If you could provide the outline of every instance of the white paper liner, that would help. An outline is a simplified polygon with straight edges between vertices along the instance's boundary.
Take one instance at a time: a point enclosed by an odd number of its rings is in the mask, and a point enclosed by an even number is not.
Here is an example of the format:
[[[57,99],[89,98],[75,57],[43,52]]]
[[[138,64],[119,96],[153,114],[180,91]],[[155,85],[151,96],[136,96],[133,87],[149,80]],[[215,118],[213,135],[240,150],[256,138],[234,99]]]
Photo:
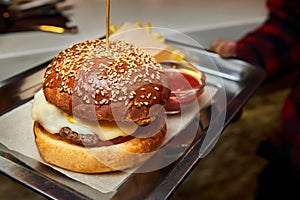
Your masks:
[[[32,101],[30,101],[1,116],[0,121],[0,130],[1,128],[0,142],[8,148],[48,165],[58,171],[71,178],[87,185],[103,193],[111,192],[117,189],[130,174],[126,172],[122,172],[98,174],[85,174],[68,171],[48,164],[44,162],[39,153],[34,140],[33,125],[33,121],[31,117],[31,113]],[[167,133],[165,141],[166,142],[179,132],[183,130],[199,112],[199,111],[192,106],[179,115],[169,115],[167,119]],[[199,100],[200,107],[203,107],[208,104],[210,100],[216,93],[217,89],[213,87],[206,87]]]

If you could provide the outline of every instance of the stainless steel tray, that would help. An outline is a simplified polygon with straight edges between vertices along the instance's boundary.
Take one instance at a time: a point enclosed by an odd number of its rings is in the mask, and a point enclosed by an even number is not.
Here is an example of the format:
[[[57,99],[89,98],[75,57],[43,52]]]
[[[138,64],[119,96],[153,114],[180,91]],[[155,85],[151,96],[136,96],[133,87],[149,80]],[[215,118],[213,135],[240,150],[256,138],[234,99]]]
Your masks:
[[[133,173],[113,192],[103,193],[88,186],[69,178],[47,166],[42,164],[19,153],[7,149],[0,143],[0,172],[21,183],[25,186],[50,199],[163,199],[169,198],[176,189],[188,175],[196,164],[212,149],[222,131],[230,123],[263,80],[265,76],[262,70],[240,60],[230,59],[224,60],[214,53],[200,48],[179,43],[172,41],[167,41],[185,53],[187,59],[201,70],[205,72],[207,77],[207,84],[218,88],[218,91],[211,101],[211,105],[200,111],[200,117],[197,116],[185,130],[179,135],[184,135],[183,139],[190,140],[189,135],[197,133],[190,146],[186,149],[178,156],[178,151],[180,151],[180,145],[168,148],[164,153],[164,158],[167,159],[176,156],[177,160],[171,164],[161,169],[155,171],[144,173]],[[4,81],[0,82],[0,106],[1,104],[0,116],[32,99],[33,95],[40,89],[43,75],[45,68],[50,61],[44,63],[16,76]],[[226,105],[224,107],[216,105],[215,110],[211,108],[221,100]],[[220,118],[222,122],[220,127]],[[30,165],[24,163],[30,163]]]

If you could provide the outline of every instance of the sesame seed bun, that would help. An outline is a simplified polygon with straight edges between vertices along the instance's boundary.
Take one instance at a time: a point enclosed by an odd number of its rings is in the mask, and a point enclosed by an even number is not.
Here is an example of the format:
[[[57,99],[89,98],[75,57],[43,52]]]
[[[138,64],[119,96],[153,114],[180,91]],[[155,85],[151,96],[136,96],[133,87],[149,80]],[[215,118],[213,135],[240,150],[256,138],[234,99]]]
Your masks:
[[[119,144],[106,146],[102,147],[88,148],[63,141],[57,134],[52,134],[46,131],[39,123],[35,122],[33,128],[34,130],[36,143],[40,153],[44,160],[49,163],[54,165],[71,171],[85,173],[100,173],[121,170],[134,167],[148,159],[160,146],[164,138],[166,131],[166,125],[153,136],[145,138],[135,138]]]
[[[120,41],[110,41],[108,52],[105,40],[89,40],[72,46],[59,53],[52,61],[46,69],[41,92],[36,94],[33,103],[32,116],[35,122],[33,128],[39,152],[46,162],[75,172],[94,173],[114,171],[134,167],[148,158],[154,151],[158,150],[164,139],[166,131],[166,122],[164,117],[165,107],[170,94],[167,79],[161,66],[148,54],[130,44]],[[113,123],[122,122],[134,124],[137,128],[129,133],[119,133]],[[103,137],[103,133],[96,130],[103,121],[108,122],[110,137]],[[74,123],[78,119],[79,124]],[[100,130],[104,130],[104,124]]]
[[[88,120],[133,121],[140,125],[148,123],[160,114],[161,109],[156,109],[152,106],[156,104],[165,106],[168,100],[170,92],[168,88],[167,80],[161,66],[157,63],[153,57],[141,50],[136,48],[132,45],[121,41],[111,41],[109,47],[109,51],[106,51],[106,44],[105,40],[89,40],[72,46],[61,52],[55,57],[46,70],[43,83],[43,89],[47,101],[55,105],[66,112],[71,113],[77,117]]]

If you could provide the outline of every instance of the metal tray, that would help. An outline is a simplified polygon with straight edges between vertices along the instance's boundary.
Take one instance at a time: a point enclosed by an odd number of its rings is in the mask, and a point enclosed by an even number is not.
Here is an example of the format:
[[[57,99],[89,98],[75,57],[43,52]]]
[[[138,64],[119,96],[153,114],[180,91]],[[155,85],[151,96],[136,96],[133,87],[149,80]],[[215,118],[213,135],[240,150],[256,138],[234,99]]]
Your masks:
[[[176,146],[166,149],[164,156],[164,160],[176,156],[176,161],[169,165],[161,169],[145,173],[133,173],[113,192],[103,193],[88,186],[69,178],[47,166],[16,152],[6,149],[4,145],[0,144],[0,172],[4,174],[36,192],[50,199],[164,199],[168,199],[176,189],[188,175],[199,161],[210,152],[223,130],[228,125],[259,86],[265,76],[262,70],[242,61],[234,59],[223,59],[214,53],[194,46],[187,45],[172,41],[167,41],[175,47],[183,51],[187,59],[197,67],[206,73],[207,83],[209,85],[218,88],[218,91],[211,100],[211,105],[201,110],[199,114],[180,135],[185,136],[180,139],[192,140],[190,146],[178,155],[181,145]],[[0,82],[0,106],[1,104],[0,116],[32,99],[33,95],[40,89],[44,71],[50,60],[25,72],[4,81]],[[190,134],[195,135],[196,131],[196,137],[189,137]],[[24,163],[30,163],[30,165]]]

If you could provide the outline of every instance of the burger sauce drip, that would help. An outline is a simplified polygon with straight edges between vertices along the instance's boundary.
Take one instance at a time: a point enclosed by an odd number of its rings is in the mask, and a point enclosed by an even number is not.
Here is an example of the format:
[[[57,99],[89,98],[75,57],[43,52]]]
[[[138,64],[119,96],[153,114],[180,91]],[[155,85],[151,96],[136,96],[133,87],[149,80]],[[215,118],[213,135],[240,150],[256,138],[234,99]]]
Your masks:
[[[178,92],[198,88],[202,85],[201,84],[195,77],[189,74],[175,70],[165,70],[165,73],[169,82],[169,87],[172,91],[176,91]],[[195,95],[190,95],[192,96],[186,98],[182,97],[183,98],[177,98],[175,94],[171,92],[169,100],[167,104],[166,109],[168,111],[179,111],[180,109],[180,104],[185,103],[187,103],[193,100],[199,95],[202,93]]]

